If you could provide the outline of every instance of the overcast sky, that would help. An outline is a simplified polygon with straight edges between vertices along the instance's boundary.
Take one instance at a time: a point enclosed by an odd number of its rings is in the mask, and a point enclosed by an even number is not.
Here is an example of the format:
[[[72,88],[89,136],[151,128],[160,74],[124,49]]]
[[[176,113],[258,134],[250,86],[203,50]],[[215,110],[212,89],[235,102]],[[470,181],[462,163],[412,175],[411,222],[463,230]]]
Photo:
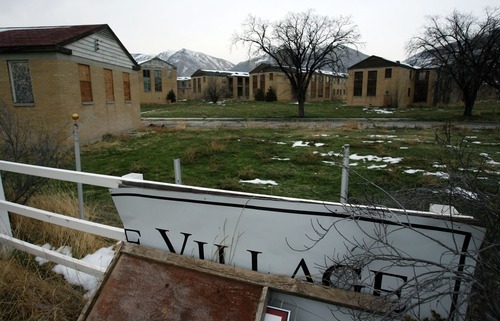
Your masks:
[[[406,58],[405,45],[409,39],[420,31],[425,22],[425,17],[431,15],[448,15],[455,9],[465,12],[481,15],[486,7],[500,6],[499,0],[420,0],[416,1],[400,0],[341,0],[290,0],[282,1],[248,0],[244,1],[232,0],[132,0],[2,0],[0,12],[0,27],[39,26],[90,24],[108,24],[130,53],[156,54],[169,50],[178,50],[184,48],[201,52],[236,63],[248,58],[244,48],[240,46],[236,48],[231,46],[231,37],[241,26],[249,14],[271,21],[281,19],[289,12],[300,12],[313,9],[315,13],[332,17],[349,16],[359,29],[363,46],[359,48],[361,52],[370,55],[377,55],[390,60],[402,60]]]

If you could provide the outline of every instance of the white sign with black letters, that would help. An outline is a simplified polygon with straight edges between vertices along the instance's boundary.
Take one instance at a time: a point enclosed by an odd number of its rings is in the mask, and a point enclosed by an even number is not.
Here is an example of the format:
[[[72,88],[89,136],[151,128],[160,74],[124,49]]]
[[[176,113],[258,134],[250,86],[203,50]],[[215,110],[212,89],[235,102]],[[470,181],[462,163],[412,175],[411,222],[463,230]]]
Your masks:
[[[123,222],[128,242],[144,245],[202,259],[215,261],[257,271],[290,277],[316,283],[346,288],[350,290],[377,295],[389,293],[396,299],[405,294],[401,285],[420,275],[427,275],[445,267],[450,282],[438,286],[460,289],[466,286],[463,281],[451,275],[459,270],[475,268],[470,258],[461,254],[478,250],[485,230],[469,224],[457,223],[429,213],[376,210],[333,203],[241,193],[165,184],[158,187],[128,187],[112,189],[111,194]],[[371,260],[364,265],[348,266],[349,260],[361,247],[373,249],[372,253],[386,256],[396,249],[408,257],[436,263],[416,265],[395,264],[386,260]],[[432,309],[444,316],[451,315],[462,302],[460,297],[445,295],[419,307],[422,316],[429,316]],[[318,320],[331,319],[331,309],[325,308],[326,315],[315,316],[304,309],[294,309],[290,306],[292,320]],[[351,269],[354,280],[349,287],[338,283],[337,272],[347,267]],[[352,317],[347,313],[339,319],[348,320]]]

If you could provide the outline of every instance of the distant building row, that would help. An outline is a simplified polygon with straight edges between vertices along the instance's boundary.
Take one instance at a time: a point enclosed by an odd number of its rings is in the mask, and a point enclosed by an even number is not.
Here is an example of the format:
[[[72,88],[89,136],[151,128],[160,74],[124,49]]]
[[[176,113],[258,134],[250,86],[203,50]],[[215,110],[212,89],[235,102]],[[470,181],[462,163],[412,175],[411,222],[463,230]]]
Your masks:
[[[460,103],[462,99],[460,90],[450,82],[438,81],[438,74],[436,70],[415,67],[404,63],[390,61],[376,56],[371,56],[350,67],[347,74],[319,71],[314,74],[309,85],[306,101],[341,100],[346,101],[348,105],[355,105],[390,107],[427,106],[438,104]],[[177,79],[176,97],[180,100],[207,99],[209,88],[214,86],[224,91],[224,98],[242,100],[253,100],[259,90],[265,93],[270,89],[274,90],[278,101],[291,101],[295,100],[289,81],[284,72],[277,67],[267,64],[261,64],[248,73],[242,72],[198,69],[191,77],[181,77]],[[151,91],[151,79],[148,75],[155,73],[160,74],[160,70],[149,70],[147,63],[141,64],[144,81],[145,93],[141,99],[142,103],[165,102],[165,95],[160,89],[154,99],[147,98],[146,93]],[[489,97],[494,96],[494,92],[483,92],[482,97]],[[169,70],[176,67],[164,63]],[[168,86],[173,89],[175,84],[169,81]],[[165,81],[159,78],[160,83]]]
[[[37,120],[40,125],[49,124],[56,129],[65,128],[68,138],[72,136],[71,115],[78,112],[79,118],[81,141],[88,142],[98,140],[104,135],[117,133],[140,127],[140,103],[166,103],[168,92],[174,93],[177,100],[206,99],[209,86],[218,86],[223,89],[225,98],[231,99],[252,100],[259,91],[266,93],[270,88],[275,92],[278,101],[295,101],[289,82],[284,73],[276,67],[266,64],[260,65],[248,73],[242,72],[207,70],[197,70],[191,77],[177,78],[176,67],[158,58],[138,64],[109,27],[104,25],[19,28],[0,29],[0,107],[8,108],[17,115]],[[438,81],[437,71],[430,69],[422,69],[372,56],[348,68],[348,74],[338,74],[320,71],[314,74],[308,88],[307,101],[334,100],[346,100],[348,105],[364,105],[402,107],[417,105],[429,106],[438,102],[453,103],[461,100],[460,92]]]

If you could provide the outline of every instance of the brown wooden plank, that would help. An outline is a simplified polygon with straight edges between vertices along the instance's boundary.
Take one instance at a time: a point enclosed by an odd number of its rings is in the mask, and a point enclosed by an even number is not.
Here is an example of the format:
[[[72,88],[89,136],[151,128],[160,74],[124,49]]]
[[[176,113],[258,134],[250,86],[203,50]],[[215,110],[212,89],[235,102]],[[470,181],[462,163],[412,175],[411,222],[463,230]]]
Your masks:
[[[234,267],[213,262],[167,252],[147,247],[130,244],[126,244],[121,251],[129,254],[146,258],[151,258],[169,263],[170,264],[196,270],[204,273],[208,273],[238,281],[245,282],[263,287],[267,287],[271,290],[298,296],[327,303],[359,310],[383,314],[390,310],[391,304],[379,297],[311,283],[286,277],[257,272]]]
[[[116,263],[90,308],[91,309],[82,320],[104,320],[108,321],[147,320],[165,320],[170,321],[193,320],[202,320],[211,321],[228,320],[255,321],[259,303],[262,295],[262,287],[221,277],[211,274],[201,272],[142,256],[137,256],[126,253],[120,253]]]

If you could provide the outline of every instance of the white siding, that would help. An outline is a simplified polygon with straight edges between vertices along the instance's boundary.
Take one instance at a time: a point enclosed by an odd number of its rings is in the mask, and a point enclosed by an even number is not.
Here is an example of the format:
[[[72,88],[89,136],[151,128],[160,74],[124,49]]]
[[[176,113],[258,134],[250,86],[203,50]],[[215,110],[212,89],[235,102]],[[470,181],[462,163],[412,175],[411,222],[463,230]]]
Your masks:
[[[75,56],[109,64],[115,65],[131,69],[134,64],[124,51],[122,49],[117,41],[108,32],[104,31],[105,32],[96,33],[81,39],[65,46],[65,48],[72,50],[72,54]],[[97,43],[98,47],[95,47]]]

